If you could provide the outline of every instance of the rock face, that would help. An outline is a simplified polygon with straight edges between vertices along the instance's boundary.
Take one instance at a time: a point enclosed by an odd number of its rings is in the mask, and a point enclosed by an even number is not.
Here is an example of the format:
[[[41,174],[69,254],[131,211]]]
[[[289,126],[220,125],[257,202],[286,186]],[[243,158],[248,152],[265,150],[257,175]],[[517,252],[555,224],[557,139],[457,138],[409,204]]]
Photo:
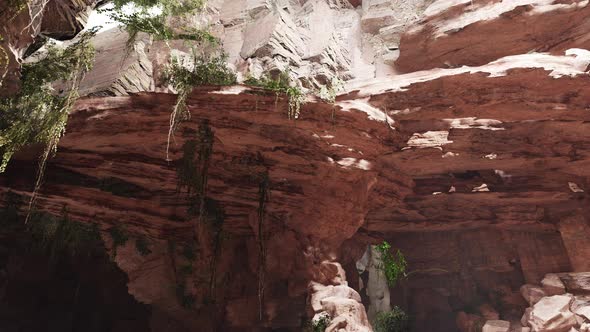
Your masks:
[[[94,64],[95,70],[91,70],[84,78],[80,86],[80,94],[84,95],[107,96],[126,95],[139,92],[155,90],[155,81],[153,77],[153,63],[154,59],[148,58],[148,50],[152,43],[151,38],[144,34],[139,34],[132,45],[128,45],[128,34],[116,28],[98,34],[92,41],[95,51],[95,60]]]
[[[413,319],[415,331],[502,331],[509,330],[558,331],[588,330],[589,263],[588,167],[590,163],[590,81],[586,31],[587,1],[365,1],[360,2],[332,1],[219,1],[212,1],[207,14],[237,70],[244,75],[293,66],[293,75],[312,88],[336,76],[349,80],[333,106],[310,98],[296,122],[286,119],[287,99],[243,86],[198,88],[186,100],[192,118],[183,124],[172,144],[172,162],[165,161],[166,137],[176,96],[158,91],[156,73],[163,60],[156,44],[141,38],[128,58],[123,57],[125,36],[110,31],[97,37],[97,65],[82,86],[86,98],[79,99],[55,158],[50,161],[36,208],[59,216],[67,205],[68,216],[80,223],[96,223],[115,262],[128,276],[127,290],[136,300],[151,307],[151,330],[192,331],[300,331],[305,321],[325,312],[330,318],[329,330],[371,330],[365,308],[383,310],[391,304],[403,307]],[[389,289],[370,280],[369,263],[358,264],[369,246],[385,240],[403,252],[408,262],[408,277]],[[0,201],[7,207],[9,192],[25,200],[31,192],[37,149],[33,147],[18,155],[0,181]],[[183,167],[203,160],[186,157],[201,151],[201,135],[211,129],[213,145],[207,165],[206,199],[197,204],[181,178]],[[34,42],[34,30],[19,38],[16,28],[3,28],[14,60]],[[123,226],[132,239],[118,247],[109,234]],[[15,61],[11,63],[6,85],[17,86]],[[142,256],[137,248],[141,238],[148,239],[151,253]],[[15,18],[15,26],[22,30],[32,15]]]
[[[539,0],[497,1],[478,0],[472,1],[460,0],[454,1],[438,0],[426,11],[424,20],[409,30],[401,37],[400,57],[396,63],[396,69],[402,72],[409,72],[440,67],[455,67],[463,65],[475,66],[484,64],[507,55],[524,54],[531,51],[560,53],[570,48],[588,48],[588,41],[584,37],[590,8],[585,1],[551,1]]]
[[[293,79],[299,80],[304,88],[314,90],[335,80],[366,79],[384,75],[399,53],[399,40],[402,33],[410,24],[418,20],[430,0],[399,1],[395,0],[365,1],[362,6],[343,0],[313,0],[300,3],[293,1],[274,1],[218,0],[208,2],[207,9],[195,19],[220,39],[224,50],[228,56],[228,61],[237,71],[241,80],[250,76],[258,77],[262,74],[289,70]],[[134,65],[133,70],[122,71],[115,68],[116,58],[124,59],[128,52],[125,48],[126,33],[116,28],[98,35],[95,42],[99,48],[109,51],[97,53],[97,62],[85,84],[102,93],[124,95],[128,92],[154,91],[154,86],[149,84],[145,74],[151,75],[151,69],[146,66],[146,55],[156,68],[163,52],[169,52],[167,45],[156,43],[147,48],[145,40],[132,55],[139,57],[140,66]],[[113,86],[104,86],[104,77],[121,81]],[[172,43],[172,48],[181,51],[189,51],[182,43]],[[121,67],[129,66],[128,60]]]
[[[199,122],[189,126],[179,135],[173,152],[176,162],[168,163],[163,159],[169,113],[176,96],[165,94],[148,94],[131,97],[98,97],[81,100],[77,112],[71,115],[68,138],[63,139],[59,159],[53,159],[44,191],[51,193],[68,186],[69,197],[45,196],[39,201],[39,208],[59,215],[65,203],[69,215],[75,220],[98,223],[104,231],[123,224],[133,237],[142,235],[150,239],[152,254],[141,258],[132,245],[117,249],[116,262],[130,277],[129,290],[136,298],[191,329],[248,330],[259,327],[299,330],[305,313],[307,285],[310,281],[337,282],[332,278],[318,278],[318,274],[328,275],[333,271],[320,263],[336,253],[340,242],[353,236],[362,223],[376,175],[368,163],[361,168],[341,161],[345,158],[373,158],[379,153],[373,147],[390,133],[380,122],[368,120],[362,112],[343,112],[335,123],[366,123],[368,127],[331,130],[331,106],[311,103],[304,106],[306,113],[295,123],[286,119],[286,100],[281,100],[275,109],[274,95],[260,95],[260,90],[238,95],[198,89],[188,101],[194,118],[208,119],[215,136],[207,196],[224,209],[223,232],[228,239],[223,241],[217,255],[210,252],[209,232],[198,245],[199,259],[192,262],[182,254],[196,246],[192,241],[194,221],[187,212],[189,202],[186,193],[177,191],[176,168],[182,157],[182,141],[194,139]],[[267,203],[264,233],[266,250],[265,289],[261,310],[257,294],[259,259],[258,216],[260,179],[267,171],[269,176],[271,200]],[[1,182],[4,194],[9,188],[17,194],[26,193],[33,166],[30,160],[16,161]],[[361,314],[362,303],[338,300],[326,304],[326,311],[355,325],[367,323]],[[194,300],[194,309],[183,308],[174,291],[174,284],[184,285],[185,295]],[[215,256],[215,275],[213,296],[208,282],[203,282],[203,273],[213,273],[210,264]],[[364,153],[345,151],[337,142]],[[193,265],[192,272],[180,272],[183,266]],[[120,133],[115,145],[110,138],[115,131]],[[352,186],[342,186],[342,178],[353,182]],[[144,146],[142,154],[133,153],[137,146]],[[153,179],[160,179],[158,188],[152,186]],[[207,302],[207,297],[215,297],[216,303]],[[309,228],[309,220],[314,220],[314,226]],[[87,160],[86,167],[78,163]],[[312,198],[314,204],[304,202]],[[217,113],[218,118],[208,118]]]

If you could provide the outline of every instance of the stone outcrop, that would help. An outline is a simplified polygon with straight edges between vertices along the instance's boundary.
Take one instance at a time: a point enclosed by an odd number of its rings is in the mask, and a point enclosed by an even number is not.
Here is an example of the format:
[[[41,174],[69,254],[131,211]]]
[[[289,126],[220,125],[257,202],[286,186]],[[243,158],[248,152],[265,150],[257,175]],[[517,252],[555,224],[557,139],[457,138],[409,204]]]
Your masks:
[[[568,331],[577,324],[574,314],[569,309],[570,305],[573,299],[573,295],[567,294],[569,295],[555,295],[544,298],[533,306],[528,322],[532,328],[533,331]]]
[[[38,49],[49,37],[60,40],[71,39],[84,28],[90,12],[96,3],[96,0],[55,0],[51,1],[41,0],[33,0],[29,1],[3,1],[0,5],[0,19],[3,23],[0,29],[0,96],[5,96],[13,93],[19,88],[20,64],[33,51],[29,48]]]
[[[193,138],[200,121],[190,123],[177,138],[172,151],[174,163],[164,161],[167,120],[176,96],[165,94],[146,94],[130,97],[95,97],[81,100],[69,123],[68,136],[62,140],[59,157],[52,161],[43,191],[47,193],[67,188],[69,198],[43,194],[37,207],[59,215],[65,204],[72,219],[97,224],[105,232],[117,225],[124,225],[133,238],[143,236],[149,238],[152,254],[139,257],[131,241],[128,246],[116,249],[116,262],[130,277],[129,290],[137,299],[188,328],[219,329],[227,331],[260,327],[299,330],[304,317],[308,283],[320,274],[329,275],[333,269],[320,269],[321,262],[336,254],[339,243],[353,236],[363,222],[363,214],[369,203],[369,196],[377,176],[368,163],[363,168],[341,162],[344,158],[372,159],[385,150],[368,149],[390,133],[381,123],[369,120],[360,112],[343,113],[334,120],[345,126],[334,131],[330,128],[331,106],[316,103],[306,104],[301,118],[295,123],[286,118],[287,101],[282,99],[275,108],[274,96],[255,91],[234,94],[204,89],[195,91],[188,101],[194,119],[208,119],[215,136],[207,196],[224,209],[223,232],[228,239],[221,242],[219,257],[212,254],[208,240],[199,242],[199,259],[192,262],[192,272],[179,272],[190,263],[182,253],[192,247],[193,221],[188,213],[189,198],[184,191],[178,193],[176,169],[182,155],[182,143]],[[267,172],[269,177],[271,198],[267,205],[264,232],[267,247],[264,302],[260,310],[257,294],[259,254],[258,219],[260,177]],[[25,195],[35,170],[29,155],[20,155],[2,179],[2,191]],[[336,317],[342,315],[355,324],[365,323],[351,313],[361,314],[362,303],[346,301],[331,303],[325,310]],[[185,285],[186,296],[194,300],[194,309],[183,308],[174,290],[176,284]],[[213,296],[208,282],[203,282],[202,272],[211,271],[210,263],[215,256],[216,268]],[[354,129],[345,127],[363,122],[367,127]],[[344,151],[336,142],[345,144],[356,152]],[[355,185],[342,187],[342,178]],[[145,148],[141,154],[133,152],[139,145]],[[160,187],[152,187],[153,179],[159,179]],[[170,249],[168,240],[174,243],[175,250]],[[217,299],[215,303],[207,302],[210,297]],[[120,138],[110,141],[114,133]]]
[[[381,262],[380,257],[380,253],[376,250],[374,246],[368,246],[366,251],[359,261],[356,262],[356,269],[361,280],[365,280],[359,286],[359,291],[364,292],[368,299],[367,314],[370,320],[374,321],[376,315],[380,312],[387,312],[391,310],[390,299],[390,292],[385,275],[380,267]]]
[[[312,312],[312,322],[316,322],[324,316],[329,317],[329,323],[325,331],[344,332],[368,332],[372,331],[360,295],[353,289],[348,286],[345,273],[339,263],[323,262],[320,266],[320,270],[327,272],[321,274],[323,281],[319,282],[311,281],[308,287],[309,299],[309,305]]]
[[[47,1],[42,18],[40,29],[40,34],[46,37],[58,40],[68,40],[73,38],[85,27],[91,12],[94,7],[100,0],[61,0],[57,1]]]
[[[590,286],[587,282],[590,273],[560,273],[558,274],[549,274],[542,280],[543,290],[547,295],[543,297],[526,310],[521,320],[523,326],[531,327],[532,331],[586,331],[590,321],[590,299],[588,296],[590,290]],[[522,289],[534,289],[534,286],[526,285]],[[527,295],[531,292],[523,292],[523,296]]]
[[[526,284],[520,288],[520,290],[521,294],[526,301],[527,301],[530,306],[534,305],[547,295],[543,288],[534,285]]]
[[[148,58],[148,50],[152,43],[151,38],[144,34],[138,34],[132,45],[128,45],[128,34],[116,28],[98,34],[92,41],[96,53],[94,65],[95,70],[91,70],[84,78],[79,89],[81,95],[108,96],[126,95],[139,92],[156,90],[155,85],[153,63],[156,59]]]
[[[330,84],[335,80],[368,79],[390,72],[391,66],[399,54],[399,38],[405,29],[420,18],[430,1],[426,0],[399,1],[393,0],[365,1],[362,6],[343,0],[316,0],[299,3],[291,1],[248,1],[221,0],[208,2],[207,10],[193,20],[206,27],[219,39],[232,67],[236,69],[240,80],[268,73],[275,73],[289,69],[291,77],[299,81],[304,88],[314,91],[323,85]],[[98,52],[96,66],[90,74],[86,84],[94,89],[107,89],[101,93],[123,95],[127,92],[154,91],[154,87],[147,84],[145,70],[150,71],[144,64],[146,53],[154,68],[161,64],[161,54],[169,52],[168,46],[158,42],[148,48],[141,44],[139,51],[130,53],[125,48],[125,32],[117,28],[100,33],[94,42],[110,52]],[[116,71],[112,58],[123,58],[129,54],[140,57],[141,67],[126,71]],[[112,78],[123,82],[111,87],[103,86],[104,80],[95,83],[96,76]],[[179,51],[190,51],[181,43],[171,43],[173,49]],[[121,90],[129,85],[129,91]]]

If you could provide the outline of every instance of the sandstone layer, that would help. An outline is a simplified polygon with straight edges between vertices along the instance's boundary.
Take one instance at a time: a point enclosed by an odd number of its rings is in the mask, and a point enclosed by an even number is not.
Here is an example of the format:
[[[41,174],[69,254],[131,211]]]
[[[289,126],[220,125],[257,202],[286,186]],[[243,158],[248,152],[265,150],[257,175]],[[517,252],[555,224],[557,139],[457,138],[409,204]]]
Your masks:
[[[161,63],[156,42],[141,37],[129,57],[123,57],[125,36],[114,30],[97,35],[97,65],[80,87],[85,95],[77,104],[55,157],[50,162],[36,208],[59,216],[65,207],[73,221],[98,225],[110,256],[128,276],[127,291],[140,303],[149,305],[152,331],[300,331],[305,321],[324,313],[333,318],[331,330],[370,331],[369,320],[378,312],[398,304],[412,316],[414,331],[507,331],[588,329],[586,273],[590,268],[590,229],[587,191],[590,160],[590,86],[587,32],[588,1],[486,1],[440,0],[433,1],[312,1],[302,2],[212,1],[207,14],[238,72],[244,75],[294,65],[294,73],[304,86],[317,86],[336,76],[348,81],[333,106],[310,96],[297,121],[287,119],[287,99],[246,86],[196,88],[186,101],[192,115],[173,139],[171,161],[165,161],[170,112],[177,96],[159,91],[155,72]],[[205,127],[212,129],[213,145],[207,171],[206,204],[223,222],[221,228],[200,225],[191,210],[195,205],[177,173],[185,160],[187,143],[196,140]],[[5,207],[11,194],[25,202],[32,188],[39,146],[23,150],[0,178],[0,199]],[[408,262],[407,277],[392,288],[383,285],[369,246],[385,240],[403,252]],[[22,56],[37,35],[18,37],[13,28],[5,41]],[[131,240],[118,248],[109,234],[118,227],[127,229]],[[57,28],[54,33],[68,38],[80,28],[69,18],[71,29]],[[18,86],[16,62],[12,62],[7,88]],[[142,256],[135,247],[140,239],[147,238],[151,253]]]

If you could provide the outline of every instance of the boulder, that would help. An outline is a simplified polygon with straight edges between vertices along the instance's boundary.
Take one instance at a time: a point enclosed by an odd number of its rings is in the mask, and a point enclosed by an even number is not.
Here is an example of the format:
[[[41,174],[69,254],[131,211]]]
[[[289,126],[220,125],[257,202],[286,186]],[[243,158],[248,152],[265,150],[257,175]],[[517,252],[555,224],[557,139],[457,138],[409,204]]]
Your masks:
[[[573,309],[573,311],[576,315],[581,316],[584,320],[589,321],[590,321],[590,306],[583,306],[575,309]]]
[[[520,288],[520,292],[524,299],[528,302],[530,306],[534,305],[539,301],[546,295],[542,288],[534,285],[529,284],[525,284]]]
[[[482,329],[482,332],[509,332],[510,328],[510,322],[501,320],[488,320],[485,324]]]
[[[348,299],[352,299],[358,302],[361,302],[361,298],[359,294],[353,289],[345,285],[332,286],[332,285],[325,286],[314,282],[310,283],[310,292],[312,295],[310,301],[310,305],[315,313],[321,312],[323,310],[323,306],[321,303],[322,300],[329,297],[338,297]]]
[[[322,300],[321,302],[329,315],[334,318],[326,330],[326,332],[345,332],[349,331],[362,332],[370,332],[369,324],[365,309],[362,303],[352,299],[348,299],[337,297],[329,297]]]
[[[581,272],[579,273],[571,273],[559,274],[558,276],[564,285],[568,293],[571,293],[576,295],[581,294],[590,294],[590,272]]]
[[[548,296],[559,295],[566,293],[566,289],[564,284],[561,280],[557,274],[547,274],[541,282],[543,290]]]
[[[329,285],[327,284],[336,285],[347,285],[346,278],[346,274],[344,270],[340,264],[335,262],[325,261],[321,263],[314,279],[318,282],[322,284]]]
[[[542,298],[532,309],[528,322],[533,331],[556,332],[564,332],[577,325],[577,322],[573,313],[569,309],[570,305],[573,300],[573,296],[569,293],[564,295],[558,295]]]

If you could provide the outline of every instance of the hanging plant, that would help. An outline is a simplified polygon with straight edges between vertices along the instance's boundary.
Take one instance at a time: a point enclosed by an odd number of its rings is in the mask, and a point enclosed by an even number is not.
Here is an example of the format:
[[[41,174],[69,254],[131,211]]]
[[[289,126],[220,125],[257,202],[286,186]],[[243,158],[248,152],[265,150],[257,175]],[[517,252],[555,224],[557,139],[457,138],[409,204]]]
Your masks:
[[[265,287],[266,261],[266,232],[264,223],[266,211],[266,204],[270,197],[270,183],[268,173],[266,170],[260,177],[258,199],[258,241],[259,253],[258,276],[258,289],[259,311],[259,320],[262,321],[263,317],[263,311]]]
[[[191,58],[187,59],[182,59],[178,57],[174,57],[165,69],[163,73],[163,80],[177,91],[178,95],[177,100],[170,116],[170,123],[167,140],[166,153],[166,160],[171,161],[170,156],[170,144],[179,125],[190,118],[190,113],[186,104],[186,100],[195,86],[206,85],[216,85],[220,86],[236,84],[236,76],[232,70],[227,67],[226,60],[226,55],[222,54],[218,56],[199,56],[194,49]]]
[[[46,57],[36,62],[23,65],[22,70],[21,90],[16,96],[0,101],[0,113],[4,120],[0,125],[0,148],[2,155],[2,161],[0,165],[0,172],[4,172],[13,154],[28,144],[41,143],[46,146],[39,160],[37,175],[28,210],[31,211],[42,182],[47,161],[50,157],[56,153],[59,141],[65,132],[68,116],[79,96],[78,91],[79,85],[85,73],[91,69],[94,58],[94,49],[90,43],[90,39],[97,33],[93,30],[82,34],[76,42],[66,48],[59,48],[52,44],[48,45]],[[59,82],[63,84],[63,93],[58,93],[53,87],[52,82]]]
[[[251,77],[245,80],[243,84],[259,87],[269,91],[275,92],[275,111],[277,107],[279,96],[282,94],[287,96],[288,100],[288,110],[287,114],[288,118],[294,120],[298,118],[301,110],[301,106],[305,101],[305,96],[300,87],[297,86],[290,78],[288,72],[280,72],[276,78],[272,78],[268,75],[263,75],[259,78],[255,78]]]
[[[389,287],[394,287],[398,280],[402,278],[406,277],[406,273],[407,263],[403,254],[398,250],[395,252],[395,256],[391,251],[391,246],[386,240],[384,242],[374,247],[379,254],[379,264],[377,267],[384,273]]]

